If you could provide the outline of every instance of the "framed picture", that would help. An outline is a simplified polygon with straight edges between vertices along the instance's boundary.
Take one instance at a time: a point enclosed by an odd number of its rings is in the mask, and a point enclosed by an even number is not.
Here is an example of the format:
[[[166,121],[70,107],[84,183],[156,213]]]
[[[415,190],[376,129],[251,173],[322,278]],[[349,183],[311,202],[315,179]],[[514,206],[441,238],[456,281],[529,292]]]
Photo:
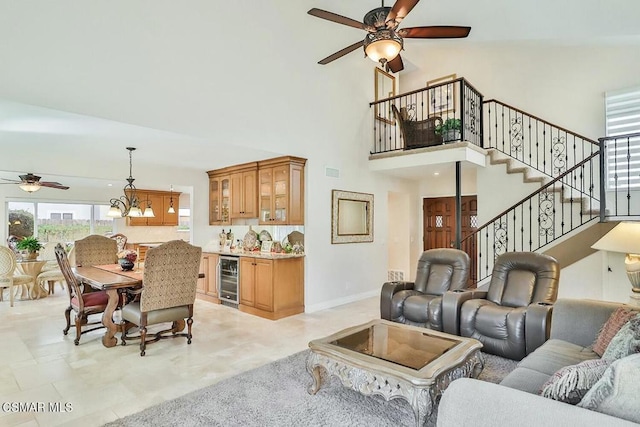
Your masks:
[[[433,80],[427,81],[426,86],[429,87],[436,86],[429,90],[428,93],[429,116],[438,115],[449,112],[455,112],[457,103],[457,85],[453,81],[457,78],[456,74],[452,74]]]
[[[273,245],[273,241],[262,241],[261,250],[261,252],[271,252],[271,249]]]
[[[376,67],[374,71],[375,93],[375,101],[391,98],[396,95],[395,82],[395,77],[381,69]],[[376,119],[391,124],[396,124],[391,109],[391,101],[386,101],[381,103],[376,103],[374,106]]]

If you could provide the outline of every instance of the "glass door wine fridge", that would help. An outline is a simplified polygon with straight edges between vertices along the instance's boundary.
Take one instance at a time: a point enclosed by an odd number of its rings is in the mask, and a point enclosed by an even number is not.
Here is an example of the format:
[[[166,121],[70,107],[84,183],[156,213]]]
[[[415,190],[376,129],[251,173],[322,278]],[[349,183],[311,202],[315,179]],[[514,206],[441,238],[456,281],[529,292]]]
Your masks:
[[[218,282],[219,286],[219,293],[221,301],[225,301],[234,304],[238,305],[238,274],[239,258],[230,256],[220,256],[218,273],[219,272]]]

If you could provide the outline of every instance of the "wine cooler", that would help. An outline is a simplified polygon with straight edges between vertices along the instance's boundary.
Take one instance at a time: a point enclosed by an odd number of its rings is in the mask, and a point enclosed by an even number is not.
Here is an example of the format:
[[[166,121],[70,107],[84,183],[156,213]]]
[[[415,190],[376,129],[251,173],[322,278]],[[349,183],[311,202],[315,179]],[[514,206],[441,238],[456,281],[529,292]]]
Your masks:
[[[220,256],[218,274],[219,294],[221,302],[227,302],[236,305],[238,304],[238,276],[239,258],[231,256]]]

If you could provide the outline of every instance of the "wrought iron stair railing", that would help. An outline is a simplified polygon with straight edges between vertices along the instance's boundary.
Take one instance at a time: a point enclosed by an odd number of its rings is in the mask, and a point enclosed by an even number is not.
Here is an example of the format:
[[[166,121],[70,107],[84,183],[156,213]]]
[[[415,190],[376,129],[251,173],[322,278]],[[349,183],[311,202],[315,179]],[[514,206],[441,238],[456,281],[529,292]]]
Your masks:
[[[597,184],[599,180],[599,151],[596,151],[579,163],[544,185],[538,190],[516,203],[481,226],[473,233],[461,240],[461,249],[470,254],[476,253],[477,257],[473,260],[471,279],[476,283],[481,282],[491,275],[496,257],[505,252],[518,251],[536,251],[583,225],[599,218]]]

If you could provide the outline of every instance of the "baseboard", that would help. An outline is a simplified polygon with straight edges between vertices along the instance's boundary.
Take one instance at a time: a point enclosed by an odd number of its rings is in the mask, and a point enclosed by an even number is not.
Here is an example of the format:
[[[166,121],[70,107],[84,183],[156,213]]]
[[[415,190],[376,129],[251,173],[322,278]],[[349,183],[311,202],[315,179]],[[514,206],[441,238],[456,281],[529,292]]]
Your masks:
[[[364,299],[380,295],[380,289],[369,291],[362,293],[348,296],[312,305],[305,305],[305,312],[310,313],[323,310],[358,301]]]

